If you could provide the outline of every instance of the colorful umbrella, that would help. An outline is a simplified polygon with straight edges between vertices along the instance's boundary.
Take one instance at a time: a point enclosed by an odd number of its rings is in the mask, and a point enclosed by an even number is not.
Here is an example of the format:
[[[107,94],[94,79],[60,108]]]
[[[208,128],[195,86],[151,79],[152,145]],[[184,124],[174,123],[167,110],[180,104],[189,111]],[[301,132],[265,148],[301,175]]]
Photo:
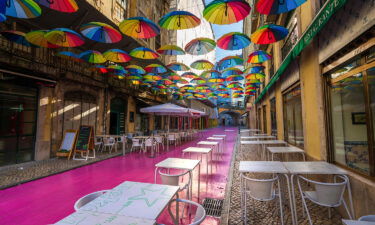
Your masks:
[[[174,84],[172,83],[174,82],[169,79],[163,78],[165,79],[162,79],[157,82],[158,84],[169,85]]]
[[[213,83],[220,83],[225,81],[225,79],[223,78],[212,78],[208,79],[208,82]]]
[[[250,63],[261,63],[266,61],[270,59],[271,59],[271,54],[270,56],[267,52],[260,50],[256,51],[255,51],[248,56],[248,58],[247,62]]]
[[[51,9],[54,10],[67,13],[72,13],[78,11],[78,6],[75,0],[35,0],[38,4],[42,5]]]
[[[80,29],[81,33],[86,37],[92,40],[103,43],[114,43],[119,42],[122,38],[122,37],[121,33],[111,26],[107,24],[100,22],[91,22],[81,26]]]
[[[124,63],[130,61],[132,59],[128,54],[128,53],[122,50],[118,49],[110,49],[103,53],[103,56],[108,60],[114,62],[120,63]]]
[[[79,58],[86,61],[90,63],[104,63],[106,60],[100,52],[92,50],[88,50],[84,52],[82,52],[79,56]]]
[[[247,79],[263,79],[265,76],[265,74],[261,73],[252,73],[248,74],[244,77]]]
[[[117,65],[109,65],[107,68],[108,71],[111,72],[118,74],[124,74],[128,72],[123,68],[125,67],[118,65]]]
[[[129,71],[130,74],[145,74],[146,72],[143,68],[137,65],[129,65],[124,68]]]
[[[232,75],[228,76],[225,80],[228,81],[237,81],[244,80],[244,77],[240,75]],[[228,86],[230,89],[229,85]]]
[[[190,79],[198,77],[198,75],[192,72],[186,72],[181,75],[181,76],[185,78],[189,78]]]
[[[12,30],[8,30],[10,31],[1,31],[0,33],[3,37],[12,42],[22,45],[30,47],[32,46],[26,39],[25,37],[25,33],[18,31]]]
[[[167,65],[168,68],[175,71],[186,71],[190,69],[188,66],[182,63],[181,63],[175,62],[177,63],[172,63]]]
[[[178,79],[178,83],[182,84],[186,84],[190,83],[186,80],[181,78],[179,81]]]
[[[246,82],[250,84],[261,84],[262,82],[258,79],[248,79]]]
[[[145,79],[150,80],[157,81],[162,79],[162,77],[154,73],[150,73],[142,77]]]
[[[206,84],[200,84],[195,87],[197,91],[198,90],[209,89],[210,87]]]
[[[55,45],[57,45],[63,47],[75,47],[80,46],[84,44],[84,41],[81,35],[80,35],[74,31],[66,28],[56,28],[52,30],[45,34],[45,39],[46,37],[47,41]]]
[[[264,73],[264,71],[265,67],[263,66],[251,66],[247,68],[242,72],[249,74],[250,73]]]
[[[262,14],[270,15],[271,14],[278,14],[285,13],[294,9],[298,7],[307,1],[305,0],[259,0],[256,6],[257,10]]]
[[[92,71],[96,71],[102,73],[106,73],[108,72],[107,68],[103,65],[93,65],[95,66],[88,68]]]
[[[201,73],[200,77],[208,79],[209,78],[217,78],[221,76],[222,75],[219,71],[215,70],[207,70],[209,71],[205,71]]]
[[[6,3],[5,4],[5,15],[13,17],[26,19],[33,18],[37,17],[41,15],[41,9],[37,3],[36,3],[32,0],[1,0],[2,4]]]
[[[46,33],[48,33],[48,30],[35,30],[37,31],[32,31],[26,34],[25,37],[27,41],[34,45],[39,47],[50,48],[59,48],[60,46],[52,44],[53,43],[48,42],[48,41],[45,36]]]
[[[206,80],[200,77],[196,77],[198,78],[194,78],[190,81],[191,83],[200,84],[206,83]]]
[[[209,70],[213,68],[214,66],[210,61],[206,60],[198,60],[194,62],[189,66],[192,68],[199,70]]]
[[[174,73],[171,73],[167,78],[172,81],[177,81],[181,80],[181,78],[178,74]]]
[[[167,55],[184,55],[185,53],[183,49],[175,45],[165,45],[161,47],[156,51],[160,54]]]
[[[159,23],[160,27],[167,29],[174,30],[179,30],[192,28],[197,26],[201,23],[200,19],[191,13],[186,11],[173,11],[168,13],[160,19],[158,23]]]
[[[130,55],[136,58],[145,59],[155,59],[159,57],[159,55],[157,53],[150,49],[145,47],[140,47],[133,49],[130,53]]]
[[[237,50],[242,49],[246,47],[251,43],[250,40],[250,39],[246,34],[238,32],[232,32],[225,34],[218,39],[217,44],[218,47],[225,50]]]
[[[226,88],[219,88],[215,91],[221,92],[225,92],[229,90]]]
[[[284,27],[272,24],[267,24],[258,28],[251,36],[251,41],[256,44],[271,44],[281,40],[285,38],[288,34],[288,29],[284,28]]]
[[[212,88],[216,88],[214,89],[221,88],[225,88],[226,86],[227,85],[220,83],[216,83],[218,84],[212,84]]]
[[[227,77],[233,75],[241,75],[243,74],[242,70],[239,70],[241,69],[230,67],[232,68],[228,68],[223,71],[222,72],[223,77]]]
[[[2,22],[6,21],[7,18],[6,17],[4,14],[0,13],[0,22]]]
[[[60,51],[62,52],[58,52],[57,55],[58,56],[62,58],[75,61],[79,62],[83,62],[81,61],[83,60],[78,57],[80,56],[72,52],[66,51]],[[104,65],[103,67],[105,68]]]
[[[250,12],[251,8],[249,4],[244,0],[214,0],[206,6],[203,12],[203,15],[206,20],[214,24],[230,24],[238,22],[244,19]]]
[[[147,38],[151,38],[156,36],[160,34],[160,28],[152,21],[147,18],[143,17],[134,17],[126,19],[119,24],[119,27],[120,31],[126,35],[130,36],[130,37],[143,39]]]
[[[142,78],[142,76],[134,74],[130,74],[126,76],[127,79],[132,80],[141,80]]]
[[[192,55],[203,55],[214,50],[216,46],[216,42],[214,40],[207,38],[198,38],[191,40],[185,47],[185,52],[186,52]]]
[[[241,58],[237,56],[228,56],[223,58],[218,62],[218,64],[219,66],[224,68],[231,67],[239,65],[242,65],[244,60]]]
[[[167,72],[167,70],[164,66],[157,64],[151,64],[147,66],[144,69],[149,73],[163,73]]]

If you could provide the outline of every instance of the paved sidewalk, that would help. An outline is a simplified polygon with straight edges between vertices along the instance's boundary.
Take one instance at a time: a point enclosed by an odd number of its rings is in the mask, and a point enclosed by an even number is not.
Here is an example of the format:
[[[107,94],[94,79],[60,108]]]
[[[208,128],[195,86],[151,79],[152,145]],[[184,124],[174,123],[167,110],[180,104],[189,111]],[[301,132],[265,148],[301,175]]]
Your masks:
[[[118,151],[110,154],[107,152],[102,153],[97,151],[95,159],[90,159],[86,161],[78,160],[67,160],[67,158],[54,158],[46,160],[40,161],[36,161],[0,168],[0,190],[41,178],[73,169],[96,162],[104,160],[121,155],[122,153]]]
[[[230,194],[230,203],[227,209],[229,211],[228,222],[222,220],[222,224],[236,225],[243,224],[242,214],[241,214],[240,191],[240,174],[238,170],[240,161],[253,161],[260,160],[256,153],[256,149],[247,150],[248,154],[244,155],[240,153],[239,146],[238,144],[234,164]],[[280,220],[278,199],[268,202],[253,201],[249,198],[247,202],[248,204],[247,216],[248,220],[248,224],[265,224],[269,225],[274,224],[281,224]],[[328,216],[328,211],[326,207],[321,207],[308,201],[308,206],[311,217],[312,215],[313,224],[318,225],[324,225],[341,224],[341,217],[336,209],[331,209],[332,216],[330,220]],[[309,224],[307,217],[303,217],[301,199],[297,187],[295,190],[297,202],[298,219],[298,224]],[[284,206],[283,208],[284,212],[284,224],[292,224],[291,213],[289,206],[289,200],[287,197],[287,193],[284,192],[285,199],[283,200]],[[250,175],[258,177],[255,173]]]

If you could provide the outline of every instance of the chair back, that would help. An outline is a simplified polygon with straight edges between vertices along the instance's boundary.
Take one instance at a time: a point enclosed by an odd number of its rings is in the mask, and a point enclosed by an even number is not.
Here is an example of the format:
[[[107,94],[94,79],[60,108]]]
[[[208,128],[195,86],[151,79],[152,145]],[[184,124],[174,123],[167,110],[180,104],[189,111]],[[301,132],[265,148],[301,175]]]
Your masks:
[[[107,139],[109,145],[110,144],[114,144],[115,142],[115,138],[111,137],[110,137]]]
[[[359,221],[374,222],[375,222],[375,215],[366,215],[361,217],[360,216]]]
[[[145,141],[144,145],[149,147],[152,146],[153,146],[153,138],[147,138]]]
[[[168,140],[175,140],[176,138],[175,134],[169,134],[168,136]]]
[[[132,133],[128,133],[127,136],[128,139],[132,139],[133,135]]]
[[[171,202],[175,201],[181,203],[183,203],[191,205],[196,206],[196,210],[194,218],[192,219],[192,223],[188,224],[191,225],[200,225],[205,220],[206,216],[206,212],[203,206],[198,203],[189,200],[183,199],[175,199],[171,201]],[[175,220],[175,216],[172,214],[171,207],[171,203],[170,205],[169,203],[168,208],[169,213],[173,219],[174,220]]]
[[[132,141],[132,145],[135,146],[141,146],[141,144],[139,139],[133,138]]]
[[[94,192],[84,196],[77,200],[74,205],[74,209],[77,211],[80,208],[97,198],[102,195],[106,193],[109,190],[103,190],[95,192]]]
[[[160,136],[156,136],[154,137],[156,142],[159,143],[163,143],[163,138]]]
[[[184,189],[189,186],[189,185],[191,181],[191,176],[189,172],[190,171],[186,171],[180,174],[170,174],[166,173],[161,170],[159,170],[159,174],[161,178],[162,182],[162,184],[175,186],[179,186],[179,178],[187,174],[189,175],[187,183],[181,188],[179,189]]]
[[[347,178],[346,178],[342,176],[338,176],[336,177],[340,177],[343,181],[339,183],[327,183],[310,180],[302,176],[298,176],[307,182],[310,183],[314,184],[316,193],[316,199],[312,199],[314,200],[321,204],[329,206],[340,205],[344,194],[347,183]]]
[[[244,183],[245,187],[245,191],[247,191],[252,198],[261,201],[268,201],[274,199],[274,182],[278,180],[277,176],[273,178],[269,179],[256,179],[247,177],[243,175],[242,176],[245,181]]]

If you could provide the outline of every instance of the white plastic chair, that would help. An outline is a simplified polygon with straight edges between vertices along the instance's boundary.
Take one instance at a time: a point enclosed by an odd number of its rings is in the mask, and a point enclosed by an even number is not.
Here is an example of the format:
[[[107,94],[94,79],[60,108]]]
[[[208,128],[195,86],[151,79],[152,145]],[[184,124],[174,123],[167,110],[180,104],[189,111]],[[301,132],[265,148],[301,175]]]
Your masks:
[[[247,196],[249,196],[253,199],[259,201],[269,201],[274,200],[277,196],[279,199],[279,204],[280,212],[281,224],[284,224],[284,219],[281,194],[280,184],[278,175],[270,179],[257,179],[251,178],[241,174],[243,181],[243,186],[241,192],[242,196],[241,200],[241,208],[243,209],[244,217],[244,224],[247,225],[247,207],[246,203],[247,199]],[[277,182],[277,194],[275,188],[275,182]],[[254,209],[255,211],[255,206]]]
[[[143,147],[144,148],[144,152],[147,152],[147,148],[150,148],[151,150],[151,155],[153,155],[155,145],[154,144],[154,140],[151,136],[150,138],[145,139]]]
[[[164,144],[163,137],[161,136],[156,136],[154,137],[157,149],[157,152],[159,152],[159,150],[160,144],[163,148],[163,152],[165,147],[164,148]]]
[[[115,139],[112,137],[107,137],[109,138],[104,138],[103,141],[103,150],[107,150],[108,148],[109,153],[112,153],[112,150],[115,144]]]
[[[371,222],[375,222],[375,215],[366,215],[361,217],[357,220],[362,221]]]
[[[97,198],[106,193],[109,190],[103,190],[95,192],[86,195],[82,197],[75,202],[74,207],[75,211],[76,211],[85,205]]]
[[[168,206],[168,211],[170,215],[174,222],[176,219],[171,210],[171,203],[175,201],[179,203],[183,203],[196,206],[196,210],[194,218],[192,219],[192,223],[188,224],[191,225],[199,225],[205,220],[206,216],[206,212],[202,205],[192,201],[184,199],[173,199]]]
[[[297,181],[299,190],[301,194],[302,198],[302,202],[307,214],[310,225],[313,224],[311,220],[310,213],[309,213],[305,199],[309,199],[312,202],[318,205],[328,207],[329,218],[331,218],[330,208],[334,207],[338,207],[343,204],[350,219],[352,219],[352,216],[343,197],[348,181],[348,179],[344,176],[339,175],[335,176],[335,180],[337,177],[343,180],[342,182],[338,183],[339,182],[330,183],[320,182],[311,180],[299,175]],[[302,189],[300,180],[313,184],[315,188],[315,191],[303,191]]]
[[[168,134],[167,141],[168,141],[168,145],[170,145],[170,142],[174,142],[175,148],[177,144],[177,142],[176,135],[174,134]]]
[[[130,151],[133,152],[134,150],[134,148],[139,148],[139,150],[142,150],[143,146],[141,140],[139,139],[133,138],[132,141],[132,146]]]
[[[96,150],[99,151],[102,149],[103,145],[103,138],[101,137],[95,137],[95,140],[94,147],[98,149]]]
[[[122,146],[124,150],[125,149],[127,141],[126,137],[124,136],[119,136],[121,137],[117,137],[116,140],[116,150],[119,145],[121,142],[121,148]]]
[[[178,174],[172,174],[166,173],[162,171],[164,169],[160,169],[159,172],[162,182],[162,184],[174,186],[179,186],[179,192],[184,191],[182,190],[187,190],[187,194],[186,194],[190,200],[190,197],[191,175],[190,171],[186,171],[182,173]],[[186,183],[181,185],[179,181],[181,176],[182,177],[186,175],[187,173],[188,175],[188,179]]]

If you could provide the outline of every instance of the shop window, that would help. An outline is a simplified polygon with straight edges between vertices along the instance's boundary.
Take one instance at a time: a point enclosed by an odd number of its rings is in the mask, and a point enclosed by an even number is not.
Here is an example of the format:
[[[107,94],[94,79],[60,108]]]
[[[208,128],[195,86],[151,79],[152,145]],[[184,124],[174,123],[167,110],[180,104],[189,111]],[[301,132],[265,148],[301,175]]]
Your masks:
[[[276,99],[275,97],[270,100],[270,106],[271,122],[271,135],[276,136],[277,136],[277,129],[276,112]]]
[[[303,148],[304,146],[304,141],[303,126],[302,115],[301,92],[300,86],[299,85],[286,92],[283,96],[283,100],[284,122],[284,134],[285,140],[290,144]]]
[[[290,31],[289,32],[287,36],[281,49],[282,59],[283,61],[285,58],[297,42],[298,40],[299,35],[298,30],[298,22],[296,13],[293,11],[294,12],[290,12],[288,19],[286,28]]]
[[[371,60],[371,53],[374,49],[374,46],[370,51],[361,56],[357,57],[326,74],[328,76],[329,104],[331,129],[329,134],[331,142],[331,146],[330,153],[336,163],[350,168],[363,174],[375,176],[373,166],[375,132],[373,127],[375,123],[375,62]]]

